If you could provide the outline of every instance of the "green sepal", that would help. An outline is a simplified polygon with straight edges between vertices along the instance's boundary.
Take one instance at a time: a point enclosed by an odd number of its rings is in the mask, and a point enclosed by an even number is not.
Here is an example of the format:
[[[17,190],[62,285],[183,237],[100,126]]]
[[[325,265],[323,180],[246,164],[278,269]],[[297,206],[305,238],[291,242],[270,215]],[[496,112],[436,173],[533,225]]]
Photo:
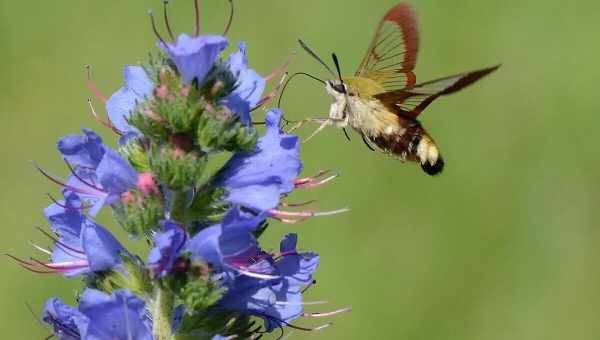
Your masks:
[[[159,229],[159,221],[164,218],[165,207],[163,197],[155,195],[147,195],[137,191],[131,191],[127,192],[128,199],[112,205],[115,218],[128,234],[134,238],[138,238],[143,235],[150,237],[151,231]]]
[[[167,141],[170,133],[161,117],[153,114],[149,116],[150,112],[155,113],[149,109],[150,101],[137,106],[137,108],[126,121],[130,124],[135,127],[146,137],[155,141]]]
[[[224,215],[230,207],[230,204],[223,199],[226,191],[223,187],[206,187],[200,189],[196,192],[192,201],[185,212],[185,220],[189,226],[189,231],[192,236],[199,231],[196,227],[194,223],[206,224],[210,224],[218,222],[223,219]]]
[[[201,149],[205,152],[232,151],[230,152],[243,151],[250,151],[255,149],[258,136],[257,132],[253,127],[242,124],[237,117],[224,106],[221,106],[212,110],[208,110],[200,117],[196,131],[196,142]]]
[[[157,180],[171,189],[176,191],[180,191],[193,188],[200,184],[207,161],[207,156],[194,150],[186,152],[170,144],[165,144],[161,146],[152,146],[151,150],[150,165],[152,172]]]
[[[133,138],[132,140],[128,141],[125,145],[121,145],[118,150],[121,155],[131,164],[138,173],[149,172],[150,170],[149,159],[148,154],[142,144],[142,140],[138,138]]]
[[[87,287],[97,289],[110,294],[116,290],[125,288],[130,290],[133,293],[143,298],[149,296],[153,290],[152,282],[149,271],[144,265],[141,259],[122,253],[121,257],[123,269],[96,273],[85,276],[85,282]]]
[[[159,116],[165,120],[165,124],[168,130],[173,134],[182,133],[186,133],[194,130],[197,124],[198,117],[202,114],[204,105],[201,101],[193,101],[188,99],[188,97],[178,96],[173,97],[175,98],[163,100],[159,98],[156,99],[154,109]]]

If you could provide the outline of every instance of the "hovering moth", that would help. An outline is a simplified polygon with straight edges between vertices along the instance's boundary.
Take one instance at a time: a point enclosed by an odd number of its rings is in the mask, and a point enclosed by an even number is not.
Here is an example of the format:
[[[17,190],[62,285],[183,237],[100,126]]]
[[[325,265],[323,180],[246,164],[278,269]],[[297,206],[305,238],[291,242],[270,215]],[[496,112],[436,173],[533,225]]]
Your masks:
[[[310,121],[321,123],[319,127],[307,140],[330,124],[345,129],[348,125],[358,132],[368,147],[393,156],[401,160],[419,163],[424,172],[432,176],[441,173],[444,167],[444,162],[436,142],[423,127],[417,118],[438,97],[455,93],[496,70],[500,65],[417,84],[414,72],[419,46],[419,34],[416,14],[412,6],[406,3],[400,3],[389,10],[380,21],[367,52],[354,76],[342,77],[336,54],[332,55],[337,71],[337,75],[304,43],[300,40],[302,47],[338,79],[323,81],[326,91],[333,99],[328,118],[308,118],[295,125],[292,130],[297,128]]]

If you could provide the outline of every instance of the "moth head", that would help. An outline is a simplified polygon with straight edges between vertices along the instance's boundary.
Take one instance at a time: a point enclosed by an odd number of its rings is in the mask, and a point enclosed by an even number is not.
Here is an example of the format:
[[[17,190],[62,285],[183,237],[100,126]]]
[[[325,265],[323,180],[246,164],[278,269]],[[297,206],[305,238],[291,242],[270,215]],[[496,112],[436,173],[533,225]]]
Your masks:
[[[347,85],[338,80],[330,80],[325,82],[325,85],[327,93],[332,97],[337,100],[344,98],[347,95],[348,91]]]

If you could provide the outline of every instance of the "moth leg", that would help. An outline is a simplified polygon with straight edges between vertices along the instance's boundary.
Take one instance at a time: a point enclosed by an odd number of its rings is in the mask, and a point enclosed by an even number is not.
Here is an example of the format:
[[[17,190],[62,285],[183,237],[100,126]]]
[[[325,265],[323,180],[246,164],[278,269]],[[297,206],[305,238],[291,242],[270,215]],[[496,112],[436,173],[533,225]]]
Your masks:
[[[327,119],[323,120],[318,128],[301,143],[306,143],[316,135],[320,132],[327,126],[333,124],[333,120],[331,119]]]
[[[328,118],[307,118],[300,121],[299,121],[286,131],[286,133],[290,133],[304,126],[306,123],[313,122],[317,123],[322,124],[326,121],[330,119]]]

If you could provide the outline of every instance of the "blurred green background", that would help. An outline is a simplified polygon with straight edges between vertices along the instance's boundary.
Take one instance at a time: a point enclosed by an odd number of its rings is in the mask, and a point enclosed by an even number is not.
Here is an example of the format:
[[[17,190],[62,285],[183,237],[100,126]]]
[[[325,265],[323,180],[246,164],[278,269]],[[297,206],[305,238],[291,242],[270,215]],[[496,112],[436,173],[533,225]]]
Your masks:
[[[309,299],[328,300],[330,309],[350,305],[354,311],[334,318],[335,326],[317,334],[294,333],[292,338],[352,339],[472,340],[600,339],[600,234],[599,228],[600,156],[597,148],[600,119],[600,104],[598,100],[600,3],[592,0],[414,1],[420,17],[422,43],[416,72],[422,81],[503,62],[503,68],[464,92],[437,100],[421,118],[440,145],[448,166],[440,177],[428,178],[416,165],[404,164],[368,150],[356,134],[349,144],[339,130],[329,129],[302,148],[306,175],[327,167],[343,173],[332,185],[295,195],[293,199],[318,198],[321,209],[351,206],[352,212],[340,216],[317,218],[293,228],[274,223],[263,243],[274,248],[283,233],[298,230],[302,248],[318,251],[322,256],[317,285],[310,290]],[[0,151],[2,162],[0,181],[1,250],[26,258],[34,253],[27,241],[46,242],[32,227],[45,225],[42,210],[49,202],[44,192],[57,193],[59,189],[33,170],[32,159],[58,174],[67,173],[55,149],[55,140],[84,126],[97,129],[112,142],[111,133],[96,124],[87,112],[84,64],[92,64],[95,82],[107,95],[121,86],[122,65],[143,61],[155,45],[146,14],[148,8],[160,12],[161,1],[0,1]],[[236,16],[229,38],[248,42],[251,65],[264,75],[282,63],[297,47],[295,38],[302,37],[324,56],[337,51],[345,73],[353,73],[367,46],[379,17],[396,1],[324,0],[238,0]],[[48,333],[27,310],[27,303],[38,313],[49,295],[71,300],[80,281],[29,273],[5,258],[0,266],[0,326],[4,339],[43,339]],[[283,106],[291,119],[327,114],[329,99],[318,84],[302,78],[289,87]],[[221,32],[228,13],[225,0],[203,0],[202,5],[202,32]],[[193,30],[192,0],[172,1],[172,23],[177,32]],[[321,67],[301,52],[291,70],[325,75]],[[100,220],[115,231],[116,226],[106,214]],[[320,320],[302,320],[299,325],[316,325]]]

